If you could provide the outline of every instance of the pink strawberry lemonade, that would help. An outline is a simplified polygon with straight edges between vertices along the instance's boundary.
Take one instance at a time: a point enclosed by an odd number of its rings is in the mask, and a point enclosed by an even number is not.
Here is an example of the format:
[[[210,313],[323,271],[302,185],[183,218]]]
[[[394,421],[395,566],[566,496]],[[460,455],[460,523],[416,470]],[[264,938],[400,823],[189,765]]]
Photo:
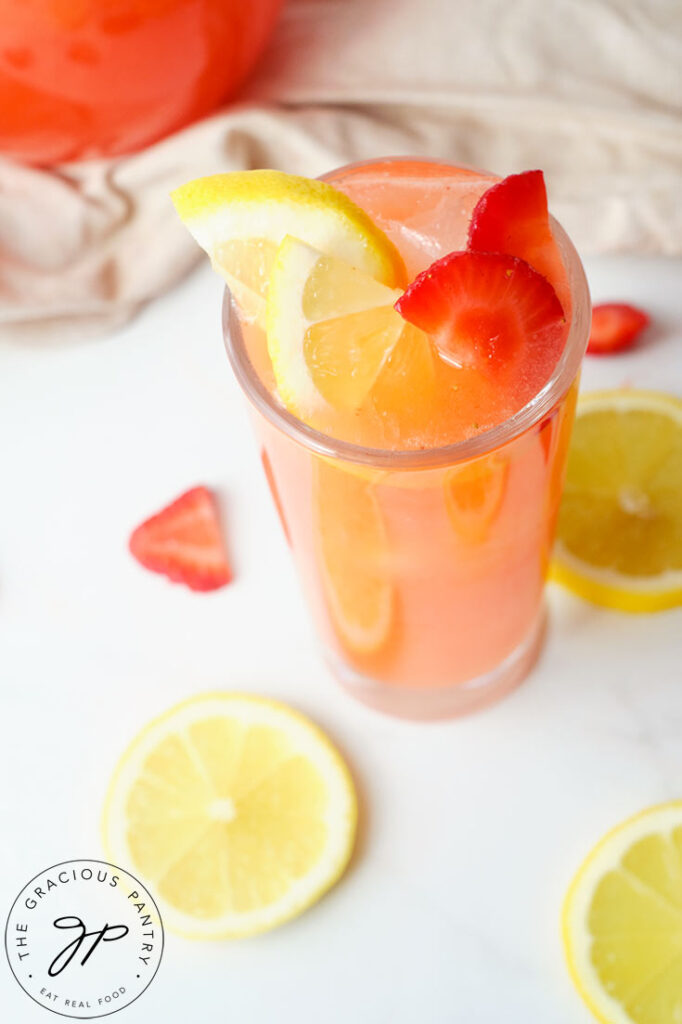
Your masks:
[[[537,654],[543,630],[543,591],[556,523],[577,392],[579,367],[589,328],[589,299],[581,264],[567,236],[540,208],[540,179],[521,176],[476,208],[497,177],[436,162],[386,160],[340,169],[326,178],[366,211],[399,248],[411,280],[431,268],[399,301],[398,311],[432,337],[436,347],[435,388],[422,386],[418,368],[406,367],[402,393],[394,378],[375,399],[371,413],[305,425],[283,410],[275,392],[263,333],[251,324],[236,325],[234,311],[227,343],[240,380],[256,408],[255,421],[268,478],[328,660],[339,681],[369,705],[406,717],[442,717],[467,711],[502,696],[524,677]],[[465,252],[478,233],[488,250]],[[522,212],[523,222],[507,221],[506,207]],[[472,215],[487,205],[478,223]]]

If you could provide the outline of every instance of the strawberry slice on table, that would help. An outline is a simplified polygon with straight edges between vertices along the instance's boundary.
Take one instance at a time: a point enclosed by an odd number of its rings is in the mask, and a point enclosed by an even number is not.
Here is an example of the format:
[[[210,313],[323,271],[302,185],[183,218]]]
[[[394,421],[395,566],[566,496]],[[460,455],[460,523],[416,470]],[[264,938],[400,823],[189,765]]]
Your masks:
[[[457,365],[472,367],[501,382],[511,382],[516,376],[535,388],[549,378],[563,349],[567,324],[561,305],[552,287],[546,279],[521,259],[506,255],[464,251],[452,253],[438,260],[417,277],[395,304],[395,308],[405,319],[430,335],[443,358]]]
[[[183,583],[195,591],[207,591],[219,588],[230,582],[232,575],[220,529],[217,503],[211,492],[205,486],[198,486],[187,491],[158,513],[149,518],[133,531],[129,541],[129,550],[139,563],[148,569],[165,575],[173,581]]]
[[[605,303],[595,305],[592,310],[592,325],[586,353],[596,355],[606,355],[625,350],[631,347],[639,335],[650,323],[649,315],[636,307],[621,303]]]
[[[564,265],[550,225],[544,176],[542,170],[531,170],[518,174],[510,175],[492,186],[482,195],[473,211],[469,229],[468,248],[479,252],[502,253],[520,258],[549,280],[554,288],[565,311],[570,313],[570,289]]]

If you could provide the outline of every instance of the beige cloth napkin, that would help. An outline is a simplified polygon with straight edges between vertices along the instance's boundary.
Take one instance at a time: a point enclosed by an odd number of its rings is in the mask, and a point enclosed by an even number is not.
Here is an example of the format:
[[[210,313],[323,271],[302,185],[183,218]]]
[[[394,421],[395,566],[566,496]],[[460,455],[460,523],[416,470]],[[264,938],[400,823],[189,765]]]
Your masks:
[[[682,254],[682,5],[672,0],[289,0],[271,45],[239,102],[138,154],[113,160],[67,165],[46,173],[0,160],[0,336],[16,339],[62,338],[87,335],[121,324],[146,302],[179,280],[200,256],[175,216],[167,195],[171,188],[193,177],[222,170],[269,166],[313,176],[348,160],[407,153],[436,156],[505,173],[540,165],[547,173],[552,208],[582,250]]]

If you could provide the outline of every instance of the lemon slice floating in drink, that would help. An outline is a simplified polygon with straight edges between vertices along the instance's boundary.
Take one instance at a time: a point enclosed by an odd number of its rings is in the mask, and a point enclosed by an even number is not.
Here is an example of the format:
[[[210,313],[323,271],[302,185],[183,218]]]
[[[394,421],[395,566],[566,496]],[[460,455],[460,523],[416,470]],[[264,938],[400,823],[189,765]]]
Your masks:
[[[461,466],[455,466],[445,474],[444,485],[446,509],[456,534],[464,541],[475,544],[483,542],[487,537],[501,508],[508,482],[509,462],[503,455],[497,454],[486,459],[474,460]]]
[[[282,704],[244,694],[213,693],[187,700],[153,721],[134,739],[119,762],[107,796],[103,819],[104,844],[110,861],[124,864],[151,884],[165,924],[176,932],[195,938],[243,937],[267,930],[293,917],[315,902],[341,875],[352,852],[357,814],[355,791],[348,769],[328,738],[306,718]]]
[[[604,1024],[677,1024],[682,1018],[682,800],[654,807],[624,822],[604,837],[581,866],[567,894],[563,914],[563,937],[570,972],[579,992],[594,1016]]]
[[[176,189],[171,196],[179,215],[196,240],[209,255],[215,269],[224,277],[243,313],[263,325],[268,283],[277,248],[287,234],[294,235],[326,254],[335,256],[392,288],[405,284],[405,269],[400,255],[386,236],[359,207],[327,183],[268,170],[220,174],[194,180]]]
[[[559,523],[552,577],[585,598],[599,604],[631,612],[650,612],[682,604],[682,400],[666,394],[633,390],[597,392],[581,396],[570,449],[566,482]]]
[[[371,655],[384,647],[389,639],[394,618],[394,590],[388,570],[390,561],[387,534],[372,482],[321,458],[315,465],[314,497],[315,519],[323,587],[337,635],[345,648],[351,655]]]

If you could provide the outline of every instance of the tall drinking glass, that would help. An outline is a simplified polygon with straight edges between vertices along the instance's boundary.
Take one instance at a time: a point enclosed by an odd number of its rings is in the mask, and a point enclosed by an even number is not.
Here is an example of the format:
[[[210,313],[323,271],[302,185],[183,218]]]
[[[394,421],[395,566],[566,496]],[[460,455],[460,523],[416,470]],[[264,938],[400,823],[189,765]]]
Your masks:
[[[494,701],[515,687],[531,668],[542,641],[544,618],[543,592],[554,534],[576,401],[580,365],[588,337],[590,318],[589,292],[580,260],[564,231],[553,220],[552,227],[566,267],[571,295],[570,327],[564,351],[549,382],[520,411],[495,427],[459,442],[425,450],[382,450],[337,440],[311,428],[286,410],[278,399],[266,363],[264,338],[257,325],[241,320],[228,292],[224,304],[224,337],[231,363],[249,402],[265,471],[327,662],[341,685],[363,702],[388,713],[409,718],[440,718],[464,713]],[[353,194],[354,165],[327,176],[370,211],[402,250],[409,270],[414,233],[396,231],[410,221],[394,207],[381,218],[382,197]],[[488,176],[478,176],[478,190],[462,191],[461,225],[448,224],[450,248],[464,248],[468,216]],[[420,162],[408,165],[431,175],[471,174],[460,169]],[[405,160],[378,162],[377,175],[405,174]]]

